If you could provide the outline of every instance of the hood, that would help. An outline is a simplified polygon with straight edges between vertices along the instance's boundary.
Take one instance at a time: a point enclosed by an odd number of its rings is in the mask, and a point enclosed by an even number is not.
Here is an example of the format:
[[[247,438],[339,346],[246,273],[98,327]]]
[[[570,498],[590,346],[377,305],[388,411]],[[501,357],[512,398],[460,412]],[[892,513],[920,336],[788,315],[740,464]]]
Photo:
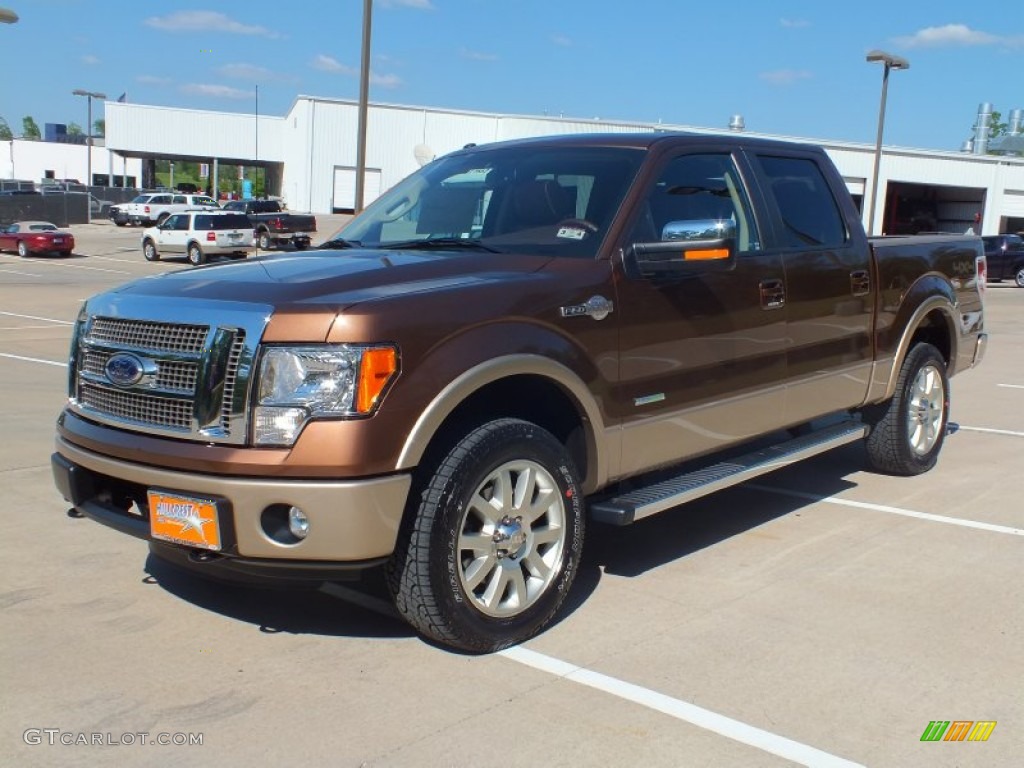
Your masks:
[[[454,251],[398,251],[354,249],[345,251],[329,250],[304,252],[300,255],[274,255],[183,270],[134,281],[114,290],[117,294],[180,299],[221,300],[269,305],[279,308],[286,305],[329,305],[340,311],[354,304],[374,299],[500,280],[537,271],[551,258],[533,255]]]

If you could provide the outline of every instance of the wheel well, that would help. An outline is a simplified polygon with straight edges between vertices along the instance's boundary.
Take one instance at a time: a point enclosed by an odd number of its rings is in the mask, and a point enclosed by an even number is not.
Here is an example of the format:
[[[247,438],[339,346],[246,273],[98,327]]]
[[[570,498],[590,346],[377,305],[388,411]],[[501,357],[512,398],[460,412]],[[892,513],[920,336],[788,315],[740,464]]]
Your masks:
[[[946,315],[938,310],[932,310],[922,321],[911,337],[910,348],[919,343],[928,343],[936,347],[942,355],[948,367],[951,362],[952,349],[951,344],[951,334],[949,321]]]
[[[513,376],[493,382],[476,391],[452,411],[431,439],[420,464],[433,465],[459,440],[478,425],[500,418],[518,418],[538,425],[548,431],[565,446],[573,460],[581,480],[587,476],[588,462],[587,440],[584,430],[584,420],[576,403],[564,390],[551,380],[535,375]]]

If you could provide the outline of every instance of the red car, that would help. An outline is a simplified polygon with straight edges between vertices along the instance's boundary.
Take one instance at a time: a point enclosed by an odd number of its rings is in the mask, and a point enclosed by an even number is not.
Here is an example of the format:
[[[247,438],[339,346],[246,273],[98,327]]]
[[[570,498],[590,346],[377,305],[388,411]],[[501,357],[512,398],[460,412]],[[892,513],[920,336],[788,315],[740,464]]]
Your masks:
[[[51,223],[42,221],[22,221],[0,227],[0,250],[16,250],[20,257],[24,257],[31,253],[58,253],[63,256],[69,256],[74,249],[75,241],[71,233],[59,230],[57,226]]]

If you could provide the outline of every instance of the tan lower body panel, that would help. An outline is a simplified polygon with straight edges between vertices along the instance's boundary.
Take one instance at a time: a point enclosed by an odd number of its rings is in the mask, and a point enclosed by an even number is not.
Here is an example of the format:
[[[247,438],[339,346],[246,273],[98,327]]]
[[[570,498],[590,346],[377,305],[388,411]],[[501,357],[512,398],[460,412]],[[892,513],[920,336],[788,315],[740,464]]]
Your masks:
[[[172,490],[187,496],[216,496],[228,499],[232,508],[239,555],[246,557],[339,562],[368,560],[389,555],[393,550],[412,477],[407,474],[351,481],[301,481],[282,479],[231,478],[173,471],[107,458],[57,439],[57,451],[69,460],[92,471],[148,487]],[[296,506],[303,510],[309,518],[309,533],[306,539],[290,546],[273,540],[263,532],[260,521],[263,510],[273,504]]]

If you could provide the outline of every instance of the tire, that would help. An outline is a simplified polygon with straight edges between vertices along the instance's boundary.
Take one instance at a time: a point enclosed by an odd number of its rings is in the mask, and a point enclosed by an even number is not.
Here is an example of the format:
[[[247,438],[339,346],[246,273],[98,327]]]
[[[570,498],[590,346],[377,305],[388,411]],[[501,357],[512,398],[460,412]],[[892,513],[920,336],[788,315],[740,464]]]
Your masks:
[[[309,243],[305,241],[294,241],[294,248],[300,251],[304,250],[309,247]]]
[[[188,245],[187,256],[188,262],[193,266],[201,266],[205,261],[205,255],[198,243],[193,242]]]
[[[19,240],[17,247],[17,252],[20,257],[24,258],[28,256],[29,252],[27,246],[24,242]]]
[[[258,233],[257,237],[258,241],[258,247],[262,250],[270,250],[273,246],[273,242],[270,237],[268,232],[264,231]]]
[[[1024,265],[1017,266],[1014,276],[1014,280],[1017,287],[1024,288]]]
[[[911,349],[901,367],[894,396],[888,402],[864,410],[865,421],[872,427],[866,441],[869,464],[874,470],[891,474],[909,476],[924,473],[934,466],[944,442],[949,410],[949,382],[944,358],[935,346],[925,343],[919,343]]]
[[[143,244],[143,253],[146,260],[150,262],[160,261],[160,255],[155,246],[155,243],[150,239],[146,239]]]
[[[65,258],[69,258],[72,254],[72,251],[66,250],[62,251],[60,251],[60,255]]]
[[[128,224],[126,223],[128,222],[116,221],[114,222],[117,227],[124,227]]]
[[[529,422],[503,418],[478,427],[456,444],[412,494],[394,554],[387,566],[387,580],[397,610],[422,634],[444,645],[475,652],[492,652],[528,639],[550,622],[566,597],[578,567],[583,546],[585,519],[576,470],[565,448],[549,432]],[[523,504],[524,493],[531,497]]]

